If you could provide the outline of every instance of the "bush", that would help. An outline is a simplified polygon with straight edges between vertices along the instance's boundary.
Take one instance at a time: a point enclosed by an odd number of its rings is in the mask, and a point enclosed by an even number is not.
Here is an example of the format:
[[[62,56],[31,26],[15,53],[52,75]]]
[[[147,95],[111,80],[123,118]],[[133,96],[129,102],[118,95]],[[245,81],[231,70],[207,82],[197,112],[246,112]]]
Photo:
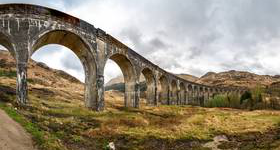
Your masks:
[[[243,104],[245,100],[252,99],[252,95],[250,91],[246,91],[241,95],[240,102],[241,106]]]
[[[250,90],[252,91],[252,98],[256,104],[257,103],[258,103],[263,101],[262,96],[262,92],[263,94],[265,90],[259,85],[257,85],[254,89]]]
[[[227,98],[227,96],[223,95],[215,95],[214,98],[213,98],[208,101],[207,102],[205,106],[208,107],[229,107],[229,102]]]
[[[240,98],[238,94],[231,93],[231,95],[230,93],[227,97],[229,102],[229,107],[234,108],[240,108]]]

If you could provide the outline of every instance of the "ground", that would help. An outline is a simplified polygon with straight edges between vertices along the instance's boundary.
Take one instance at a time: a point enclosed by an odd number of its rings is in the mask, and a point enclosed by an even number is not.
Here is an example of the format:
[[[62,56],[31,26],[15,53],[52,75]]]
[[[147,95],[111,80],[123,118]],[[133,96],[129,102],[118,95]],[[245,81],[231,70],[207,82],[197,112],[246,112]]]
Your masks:
[[[117,150],[152,150],[156,149],[165,150],[184,150],[188,149],[201,150],[210,150],[205,145],[209,146],[214,139],[220,139],[225,136],[227,140],[220,141],[218,145],[212,146],[221,149],[264,150],[276,150],[280,149],[280,111],[270,110],[257,110],[253,111],[236,109],[222,108],[208,108],[188,106],[166,106],[162,105],[154,107],[146,106],[143,98],[139,109],[129,108],[122,107],[124,102],[122,93],[114,91],[107,91],[105,94],[105,111],[101,112],[96,112],[85,108],[83,95],[84,91],[83,84],[68,77],[63,73],[44,67],[39,67],[35,63],[31,63],[28,74],[29,104],[24,107],[18,107],[15,100],[16,75],[14,67],[0,67],[0,108],[6,111],[9,116],[21,124],[27,132],[31,134],[32,138],[38,149],[45,150],[106,150],[109,143],[113,142]],[[13,66],[8,60],[3,63]]]

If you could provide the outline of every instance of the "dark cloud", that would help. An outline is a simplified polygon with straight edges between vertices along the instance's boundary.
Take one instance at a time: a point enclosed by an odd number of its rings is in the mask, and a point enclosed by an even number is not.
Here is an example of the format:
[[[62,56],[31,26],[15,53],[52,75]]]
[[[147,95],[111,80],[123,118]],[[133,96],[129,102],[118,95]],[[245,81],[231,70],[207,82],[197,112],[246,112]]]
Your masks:
[[[280,1],[274,1],[250,0],[245,1],[241,0],[232,1],[204,0],[194,0],[182,1],[178,0],[176,1],[154,1],[149,3],[133,1],[129,4],[135,11],[136,16],[131,16],[130,26],[125,26],[122,33],[119,37],[126,37],[132,44],[137,52],[149,58],[153,62],[164,68],[169,69],[176,67],[182,67],[183,70],[188,70],[195,74],[200,74],[211,70],[192,69],[195,68],[201,68],[201,63],[196,63],[186,60],[193,60],[200,59],[206,67],[210,63],[206,60],[215,59],[218,70],[226,70],[237,69],[267,72],[271,72],[268,66],[264,66],[258,58],[264,49],[258,47],[258,45],[267,44],[274,39],[280,38],[280,21],[278,17],[280,13]],[[161,42],[150,40],[143,40],[148,38],[149,39],[159,39]],[[187,67],[186,63],[192,63],[193,68]],[[143,3],[148,4],[143,7]],[[151,51],[146,51],[149,47]],[[224,52],[224,56],[219,54]],[[125,3],[122,4],[127,8]],[[138,30],[131,30],[133,28]]]

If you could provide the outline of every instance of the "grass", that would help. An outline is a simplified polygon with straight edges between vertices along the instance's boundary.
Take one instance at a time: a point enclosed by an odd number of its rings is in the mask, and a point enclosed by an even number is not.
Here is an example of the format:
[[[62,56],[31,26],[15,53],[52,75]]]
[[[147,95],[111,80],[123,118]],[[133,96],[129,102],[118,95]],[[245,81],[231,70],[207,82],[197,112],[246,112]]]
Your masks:
[[[17,76],[17,74],[15,70],[4,70],[0,69],[0,77],[7,77],[12,78]]]
[[[151,107],[145,106],[142,99],[140,109],[128,108],[123,108],[123,94],[117,92],[107,91],[105,96],[106,108],[104,112],[94,112],[84,107],[82,86],[74,84],[71,86],[56,86],[54,83],[49,86],[42,86],[35,81],[31,84],[29,84],[29,106],[17,110],[3,103],[0,104],[0,108],[5,110],[9,116],[21,124],[32,136],[39,148],[43,150],[54,149],[89,149],[98,150],[107,149],[108,142],[113,142],[118,149],[143,149],[147,150],[154,149],[206,149],[201,146],[211,140],[216,136],[221,134],[226,135],[232,140],[228,143],[223,145],[224,147],[231,146],[230,148],[245,149],[247,144],[254,147],[250,149],[277,149],[279,139],[280,111],[263,110],[253,111],[225,108],[206,108],[190,106],[165,106]],[[15,88],[15,81],[0,77],[0,85],[2,88]],[[11,100],[7,103],[13,103],[15,97],[8,94],[7,97]],[[258,144],[251,144],[258,141]]]
[[[122,101],[109,99],[106,104],[109,106],[104,112],[94,112],[87,109],[83,106],[83,102],[75,100],[71,101],[67,101],[59,96],[50,96],[46,95],[39,98],[36,92],[30,92],[29,97],[31,104],[30,108],[22,109],[17,111],[1,103],[0,108],[5,110],[11,117],[21,124],[26,130],[32,134],[36,143],[42,149],[75,149],[81,147],[88,149],[106,149],[106,145],[110,142],[114,142],[119,149],[151,149],[158,146],[170,147],[176,147],[180,149],[179,145],[182,143],[191,143],[198,140],[198,144],[189,145],[184,147],[196,149],[200,149],[202,143],[212,140],[214,136],[221,134],[225,134],[229,136],[254,132],[266,133],[270,129],[276,127],[280,122],[279,112],[275,111],[245,111],[233,109],[211,108],[206,108],[186,106],[172,106],[144,107],[137,109],[130,108],[126,109],[122,107]]]

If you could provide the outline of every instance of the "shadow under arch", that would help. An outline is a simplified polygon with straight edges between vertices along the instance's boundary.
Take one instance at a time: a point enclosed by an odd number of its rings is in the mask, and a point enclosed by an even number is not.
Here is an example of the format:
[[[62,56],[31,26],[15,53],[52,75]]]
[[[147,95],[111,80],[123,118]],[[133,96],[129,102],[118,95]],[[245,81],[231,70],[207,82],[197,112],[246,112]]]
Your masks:
[[[179,103],[180,105],[183,104],[185,105],[186,103],[186,88],[183,82],[180,82],[179,87],[180,87],[179,94]]]
[[[208,90],[209,94],[208,93],[209,97],[208,98],[209,100],[213,98],[213,88],[209,88]]]
[[[133,65],[129,59],[124,55],[119,53],[117,53],[112,55],[107,59],[113,60],[120,68],[124,78],[124,103],[125,107],[138,107],[138,105],[135,98],[136,95],[135,94],[136,76],[135,70]],[[105,64],[106,66],[106,63]]]
[[[171,83],[171,104],[178,104],[178,100],[177,91],[178,93],[177,85],[175,80],[172,80]]]
[[[187,104],[192,104],[193,102],[193,86],[190,84],[188,84],[188,93]]]
[[[199,94],[199,90],[197,85],[194,85],[193,88],[193,99],[192,104],[195,105],[196,105],[198,100]]]
[[[155,77],[152,70],[148,68],[143,68],[145,69],[142,69],[141,73],[143,74],[146,81],[146,88],[147,86],[146,94],[147,104],[150,105],[155,105],[157,104],[156,99],[155,87],[156,85],[155,81]]]
[[[159,79],[158,89],[159,97],[159,103],[162,104],[170,104],[169,95],[169,88],[168,81],[166,76],[162,75]]]
[[[204,87],[200,86],[199,88],[198,101],[198,105],[202,106],[204,102],[204,96],[205,90],[204,92]]]
[[[99,109],[103,107],[97,106],[102,104],[97,103],[98,93],[96,89],[97,89],[96,77],[96,62],[91,50],[90,46],[80,36],[70,31],[62,30],[52,30],[41,34],[38,38],[33,41],[33,44],[30,51],[30,56],[31,56],[40,48],[49,44],[55,44],[64,46],[73,51],[74,53],[79,59],[84,69],[85,75],[85,96],[84,94],[86,108],[87,107],[99,111]]]

